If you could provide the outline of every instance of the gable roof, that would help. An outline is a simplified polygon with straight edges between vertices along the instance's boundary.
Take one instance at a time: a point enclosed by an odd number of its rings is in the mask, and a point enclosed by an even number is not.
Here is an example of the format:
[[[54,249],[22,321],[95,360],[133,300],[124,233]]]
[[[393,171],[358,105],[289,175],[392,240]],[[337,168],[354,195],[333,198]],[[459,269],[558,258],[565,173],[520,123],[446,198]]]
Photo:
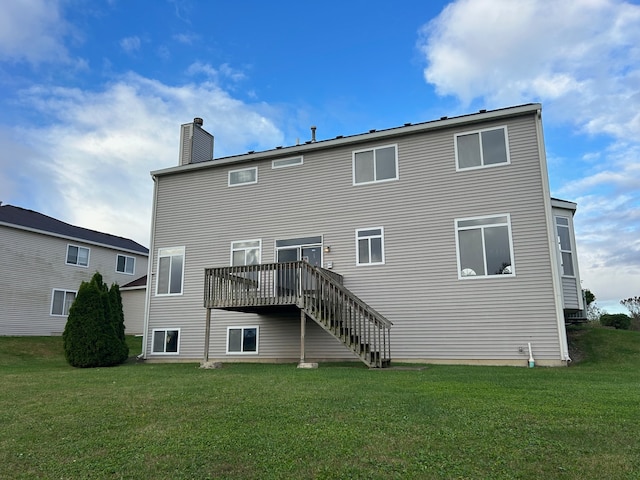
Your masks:
[[[12,227],[84,242],[139,254],[148,255],[149,250],[145,247],[132,240],[72,225],[34,211],[10,205],[0,205],[0,225]]]

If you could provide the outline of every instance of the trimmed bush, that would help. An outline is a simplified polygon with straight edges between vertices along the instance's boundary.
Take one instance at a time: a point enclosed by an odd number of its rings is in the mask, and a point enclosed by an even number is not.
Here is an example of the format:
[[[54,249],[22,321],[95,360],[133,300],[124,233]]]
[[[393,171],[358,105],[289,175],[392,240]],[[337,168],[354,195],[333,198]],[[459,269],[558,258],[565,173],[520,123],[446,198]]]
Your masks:
[[[601,315],[600,320],[601,325],[605,326],[614,327],[615,329],[619,329],[628,330],[631,324],[631,318],[627,315],[623,313],[616,314],[605,314]]]
[[[119,288],[112,286],[110,291],[104,283],[101,274],[95,273],[90,282],[81,282],[76,298],[71,307],[63,335],[65,358],[71,366],[83,368],[117,365],[124,362],[128,355],[128,348],[124,336],[124,319]]]

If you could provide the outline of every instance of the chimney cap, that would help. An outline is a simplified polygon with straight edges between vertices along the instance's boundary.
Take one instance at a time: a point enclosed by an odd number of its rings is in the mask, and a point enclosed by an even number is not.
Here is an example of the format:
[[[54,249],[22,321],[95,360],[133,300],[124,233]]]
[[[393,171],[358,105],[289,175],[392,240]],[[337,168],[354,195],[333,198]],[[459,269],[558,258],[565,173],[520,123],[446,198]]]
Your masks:
[[[193,122],[195,125],[202,126],[203,124],[203,119],[199,117],[195,117],[193,120]]]

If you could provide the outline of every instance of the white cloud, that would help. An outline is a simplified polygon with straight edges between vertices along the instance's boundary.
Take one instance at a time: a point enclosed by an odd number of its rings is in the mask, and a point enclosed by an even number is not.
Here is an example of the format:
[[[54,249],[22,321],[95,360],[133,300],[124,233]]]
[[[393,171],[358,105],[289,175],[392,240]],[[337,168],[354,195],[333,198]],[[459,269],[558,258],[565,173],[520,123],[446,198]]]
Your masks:
[[[134,74],[130,74],[97,92],[57,87],[35,87],[23,92],[22,100],[27,108],[34,108],[52,120],[49,127],[24,127],[0,130],[0,149],[4,148],[6,137],[25,139],[25,147],[38,153],[25,159],[19,169],[10,169],[9,183],[17,186],[19,171],[33,170],[50,179],[32,193],[39,204],[48,205],[46,213],[74,224],[134,239],[148,246],[152,195],[152,184],[149,171],[178,165],[179,126],[197,116],[205,118],[205,128],[216,136],[216,157],[256,149],[272,148],[282,143],[283,134],[263,112],[268,111],[265,105],[249,105],[233,98],[213,82],[172,86]],[[11,197],[4,202],[11,203]]]
[[[55,0],[12,0],[0,2],[0,60],[26,61],[33,64],[54,61],[69,61],[68,52],[64,44],[64,39],[74,32],[69,23],[65,21],[61,14],[60,2]]]
[[[423,27],[418,45],[427,62],[424,72],[425,79],[434,86],[439,94],[456,96],[466,105],[481,97],[493,107],[539,100],[547,102],[554,117],[575,123],[591,134],[604,133],[620,137],[640,130],[640,6],[616,0],[537,0],[458,0],[448,5],[439,16]]]
[[[194,76],[201,74],[212,80],[217,81],[224,79],[229,79],[234,82],[238,82],[242,80],[246,79],[246,75],[241,71],[236,69],[225,63],[216,68],[208,64],[200,62],[193,62],[188,68],[187,73]]]
[[[131,36],[133,37],[128,37],[121,39],[120,44],[124,51],[129,54],[134,53],[140,50],[141,44],[141,39],[137,36]]]
[[[492,108],[533,101],[542,101],[545,105],[545,128],[571,124],[575,134],[608,142],[602,151],[578,153],[575,161],[549,156],[550,168],[559,172],[571,164],[574,168],[554,195],[577,200],[576,226],[583,284],[594,292],[602,303],[615,304],[619,299],[640,293],[640,171],[640,5],[617,0],[458,0],[451,3],[434,19],[421,29],[418,46],[427,63],[424,73],[425,80],[434,85],[437,94],[457,97],[465,107],[474,102],[482,102],[482,108]]]

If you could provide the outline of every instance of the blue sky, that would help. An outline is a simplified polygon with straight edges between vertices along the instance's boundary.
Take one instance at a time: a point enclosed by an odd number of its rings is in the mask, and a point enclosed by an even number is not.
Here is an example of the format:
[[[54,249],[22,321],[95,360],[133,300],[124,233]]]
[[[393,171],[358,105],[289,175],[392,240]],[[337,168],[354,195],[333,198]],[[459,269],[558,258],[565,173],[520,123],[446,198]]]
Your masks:
[[[152,193],[150,171],[178,164],[179,125],[203,116],[206,129],[215,135],[215,157],[293,144],[310,138],[309,126],[316,125],[318,139],[367,131],[524,103],[541,101],[552,195],[577,202],[576,231],[583,286],[595,292],[599,305],[609,311],[622,311],[618,300],[640,294],[640,3],[611,0],[573,0],[341,1],[303,2],[299,1],[109,0],[16,0],[0,3],[0,202],[30,208],[74,224],[127,237],[148,246]]]

